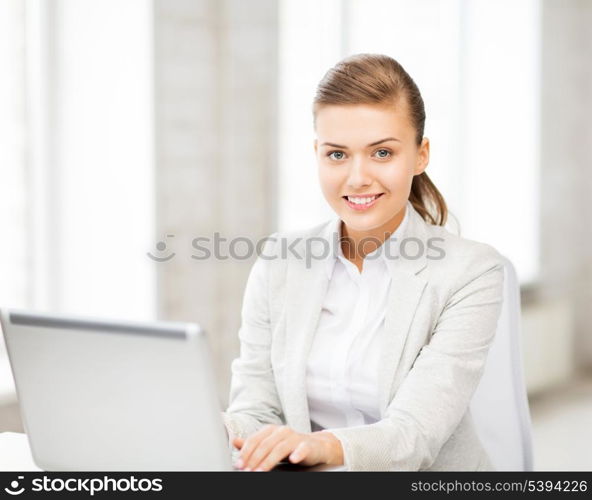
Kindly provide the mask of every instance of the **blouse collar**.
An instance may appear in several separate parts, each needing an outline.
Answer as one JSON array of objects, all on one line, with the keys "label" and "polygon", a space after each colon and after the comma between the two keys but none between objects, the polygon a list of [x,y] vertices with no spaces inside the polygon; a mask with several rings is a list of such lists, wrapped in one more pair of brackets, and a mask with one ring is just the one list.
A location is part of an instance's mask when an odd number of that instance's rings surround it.
[{"label": "blouse collar", "polygon": [[[397,228],[385,242],[373,251],[366,255],[364,259],[364,263],[381,259],[386,265],[389,269],[393,259],[395,258],[398,247],[395,243],[398,241],[405,230],[409,220],[410,214],[414,209],[409,200],[407,200],[404,218]],[[341,237],[342,220],[337,216],[331,223],[330,240],[330,258],[327,259],[326,272],[328,278],[330,279],[335,265],[339,258],[346,266],[352,263],[344,256],[340,243]]]}]

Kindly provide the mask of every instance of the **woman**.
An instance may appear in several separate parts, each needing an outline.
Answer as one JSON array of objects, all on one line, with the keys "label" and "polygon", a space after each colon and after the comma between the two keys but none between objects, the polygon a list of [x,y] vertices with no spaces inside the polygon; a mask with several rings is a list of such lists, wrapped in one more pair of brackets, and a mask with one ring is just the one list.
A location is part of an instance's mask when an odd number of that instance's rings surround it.
[{"label": "woman", "polygon": [[494,470],[473,428],[468,405],[480,379],[501,308],[504,258],[491,246],[453,235],[444,228],[448,212],[443,198],[424,171],[429,162],[429,140],[423,136],[425,116],[423,100],[415,83],[396,61],[384,55],[358,54],[344,59],[326,73],[318,88],[313,107],[316,158],[323,195],[338,216],[333,220],[299,233],[273,234],[251,270],[245,291],[240,332],[241,354],[233,363],[229,407],[223,415],[238,467],[245,470],[269,470],[284,459],[305,465],[344,464],[348,470]]}]

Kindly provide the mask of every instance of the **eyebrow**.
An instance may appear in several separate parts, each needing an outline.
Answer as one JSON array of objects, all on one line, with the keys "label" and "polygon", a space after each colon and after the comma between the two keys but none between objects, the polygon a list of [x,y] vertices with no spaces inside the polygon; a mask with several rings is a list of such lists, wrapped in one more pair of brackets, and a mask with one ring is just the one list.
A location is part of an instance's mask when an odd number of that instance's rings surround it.
[{"label": "eyebrow", "polygon": [[[390,137],[372,143],[367,145],[366,147],[370,147],[389,141],[394,141],[401,142],[400,140],[392,137]],[[340,145],[328,142],[325,142],[321,144],[321,146],[325,146],[325,145],[344,149],[348,149],[348,147],[343,145]]]}]

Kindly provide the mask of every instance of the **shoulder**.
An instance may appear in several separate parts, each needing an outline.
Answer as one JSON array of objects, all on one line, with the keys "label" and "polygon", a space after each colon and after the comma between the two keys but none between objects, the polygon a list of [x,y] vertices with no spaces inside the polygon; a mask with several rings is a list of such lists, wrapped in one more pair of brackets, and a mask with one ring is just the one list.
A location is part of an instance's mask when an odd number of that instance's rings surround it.
[{"label": "shoulder", "polygon": [[438,241],[442,243],[440,246],[445,250],[449,259],[467,264],[475,262],[482,262],[492,264],[502,264],[506,259],[495,247],[487,243],[460,236],[451,232],[444,227],[428,224],[426,224],[427,239],[435,245]]},{"label": "shoulder", "polygon": [[487,243],[460,236],[453,233],[441,226],[437,226],[426,223],[426,231],[427,257],[428,265],[426,271],[433,280],[446,282],[454,287],[461,286],[486,273],[497,275],[499,281],[503,278],[503,269],[509,263],[508,259],[493,246]]},{"label": "shoulder", "polygon": [[331,218],[309,227],[293,230],[273,233],[285,238],[288,241],[295,241],[304,240],[316,237],[321,237],[325,235],[329,225],[333,222]]},{"label": "shoulder", "polygon": [[264,238],[265,242],[263,245],[259,245],[260,248],[272,253],[277,257],[286,256],[286,248],[303,248],[313,242],[317,242],[327,238],[327,231],[333,220],[327,220],[310,227],[299,229],[283,231],[277,231],[270,234]]},{"label": "shoulder", "polygon": [[253,267],[272,276],[272,280],[281,282],[283,287],[289,261],[295,261],[304,264],[310,264],[309,260],[316,260],[326,256],[329,249],[327,236],[332,220],[326,220],[308,228],[293,230],[273,232],[258,241],[256,245],[256,260]]}]

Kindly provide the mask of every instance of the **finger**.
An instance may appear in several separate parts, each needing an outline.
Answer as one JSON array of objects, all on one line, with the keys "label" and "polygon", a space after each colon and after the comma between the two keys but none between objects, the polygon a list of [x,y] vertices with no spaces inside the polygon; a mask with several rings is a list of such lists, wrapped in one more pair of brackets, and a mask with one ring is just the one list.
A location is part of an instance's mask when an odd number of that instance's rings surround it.
[{"label": "finger", "polygon": [[248,461],[245,461],[245,468],[249,468],[250,470],[254,470],[259,467],[260,464],[279,443],[289,437],[294,432],[286,426],[279,426],[269,435],[260,441],[257,447],[250,456]]},{"label": "finger", "polygon": [[306,442],[301,442],[294,450],[289,457],[290,462],[294,463],[298,463],[306,459],[310,451],[309,445],[308,447]]},{"label": "finger", "polygon": [[[284,440],[278,443],[260,463],[254,470],[259,471],[268,471],[275,467],[281,460],[290,455],[290,453],[298,446],[298,442],[293,438]],[[295,436],[296,440],[299,437]]]},{"label": "finger", "polygon": [[[277,426],[270,425],[264,427],[260,430],[248,437],[244,442],[241,449],[240,454],[240,460],[242,463],[244,468],[247,468],[252,454],[258,446],[261,441],[274,432]],[[237,464],[240,468],[242,466]]]},{"label": "finger", "polygon": [[232,441],[233,446],[238,449],[240,450],[243,447],[244,443],[245,440],[243,438],[237,437]]}]

